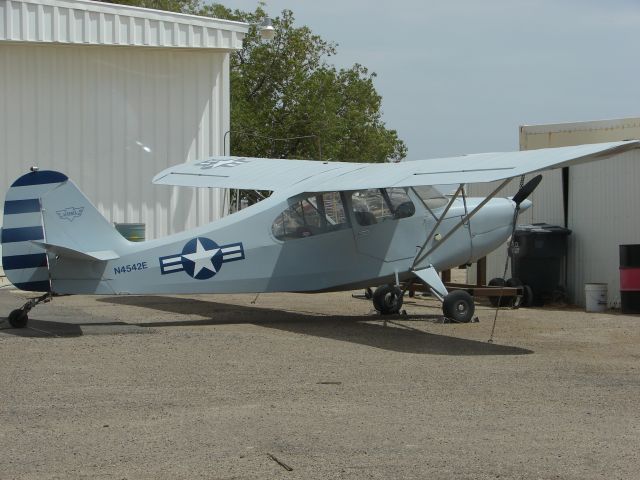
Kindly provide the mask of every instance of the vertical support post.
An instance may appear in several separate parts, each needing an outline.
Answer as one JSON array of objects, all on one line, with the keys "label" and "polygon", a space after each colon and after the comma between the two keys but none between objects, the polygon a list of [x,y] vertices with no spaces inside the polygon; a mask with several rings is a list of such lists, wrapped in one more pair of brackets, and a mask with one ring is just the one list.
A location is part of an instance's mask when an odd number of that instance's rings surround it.
[{"label": "vertical support post", "polygon": [[443,283],[451,282],[451,270],[449,269],[445,270],[444,269],[441,273],[441,276]]},{"label": "vertical support post", "polygon": [[482,257],[477,261],[476,276],[476,285],[481,286],[486,285],[487,260],[486,257]]}]

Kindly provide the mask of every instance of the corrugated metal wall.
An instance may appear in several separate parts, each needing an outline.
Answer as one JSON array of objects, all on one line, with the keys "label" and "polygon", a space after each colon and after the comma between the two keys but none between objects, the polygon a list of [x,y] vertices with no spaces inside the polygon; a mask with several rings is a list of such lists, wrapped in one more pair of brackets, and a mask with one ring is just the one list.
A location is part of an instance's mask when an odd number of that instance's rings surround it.
[{"label": "corrugated metal wall", "polygon": [[580,305],[584,305],[584,283],[608,283],[608,304],[613,307],[620,307],[619,258],[619,244],[640,244],[640,214],[637,209],[640,204],[640,151],[634,150],[605,160],[577,166],[570,168],[569,209],[569,227],[573,231],[569,241],[568,274],[568,288],[570,297]]},{"label": "corrugated metal wall", "polygon": [[228,53],[208,50],[186,50],[126,47],[0,44],[0,203],[11,182],[35,163],[42,169],[58,169],[68,174],[111,222],[142,222],[147,224],[147,238],[154,238],[209,222],[221,216],[223,211],[223,192],[216,190],[153,186],[150,181],[154,174],[170,165],[222,153],[223,134],[229,129]]}]

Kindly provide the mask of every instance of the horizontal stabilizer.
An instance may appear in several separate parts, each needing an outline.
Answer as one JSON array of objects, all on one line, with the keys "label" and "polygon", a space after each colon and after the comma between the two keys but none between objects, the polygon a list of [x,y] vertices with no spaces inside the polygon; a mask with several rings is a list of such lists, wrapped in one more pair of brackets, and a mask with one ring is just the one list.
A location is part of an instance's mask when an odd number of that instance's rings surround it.
[{"label": "horizontal stabilizer", "polygon": [[83,252],[66,247],[38,241],[32,241],[32,243],[45,249],[46,251],[62,257],[71,258],[80,260],[97,261],[106,261],[120,258],[118,254],[113,251],[108,250],[88,252]]}]

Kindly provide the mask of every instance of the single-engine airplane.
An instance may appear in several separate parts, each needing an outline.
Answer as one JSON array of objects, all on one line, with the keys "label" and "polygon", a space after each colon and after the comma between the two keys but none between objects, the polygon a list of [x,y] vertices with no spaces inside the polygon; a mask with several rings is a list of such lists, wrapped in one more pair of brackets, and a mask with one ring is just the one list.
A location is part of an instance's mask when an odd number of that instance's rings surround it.
[{"label": "single-engine airplane", "polygon": [[[337,291],[380,285],[373,294],[374,307],[382,314],[397,313],[402,305],[401,283],[418,277],[442,303],[444,315],[462,323],[470,320],[474,312],[474,299],[464,290],[448,292],[437,272],[478,260],[509,239],[519,211],[532,204],[526,198],[541,180],[536,176],[512,198],[495,198],[511,180],[524,174],[579,164],[640,147],[640,140],[516,152],[476,154],[457,157],[381,164],[254,158],[223,156],[172,166],[154,177],[155,184],[273,191],[272,195],[259,203],[204,226],[159,239],[136,243],[124,239],[63,172],[33,168],[14,182],[6,194],[2,235],[3,266],[9,280],[19,289],[45,293],[10,313],[8,320],[13,327],[26,327],[30,309],[57,294],[151,294],[297,292]],[[487,198],[468,198],[463,190],[466,183],[500,182]],[[445,197],[433,186],[444,184],[459,185],[454,194]]]}]

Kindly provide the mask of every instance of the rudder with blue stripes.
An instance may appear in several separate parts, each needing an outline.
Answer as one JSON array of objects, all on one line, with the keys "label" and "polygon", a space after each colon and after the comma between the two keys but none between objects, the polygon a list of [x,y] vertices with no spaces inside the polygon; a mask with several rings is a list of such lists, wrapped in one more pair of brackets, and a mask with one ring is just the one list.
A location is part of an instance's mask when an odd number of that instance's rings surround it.
[{"label": "rudder with blue stripes", "polygon": [[41,292],[51,291],[48,257],[44,248],[32,242],[35,241],[46,242],[42,212],[41,197],[68,180],[66,176],[60,172],[46,171],[33,171],[18,178],[10,187],[5,198],[3,224],[1,236],[3,268],[8,279],[18,288],[22,290]]}]

